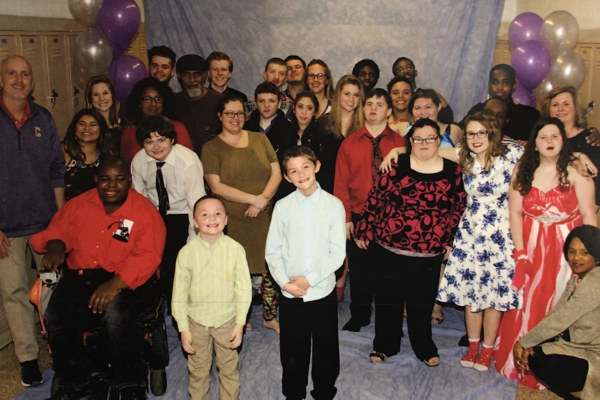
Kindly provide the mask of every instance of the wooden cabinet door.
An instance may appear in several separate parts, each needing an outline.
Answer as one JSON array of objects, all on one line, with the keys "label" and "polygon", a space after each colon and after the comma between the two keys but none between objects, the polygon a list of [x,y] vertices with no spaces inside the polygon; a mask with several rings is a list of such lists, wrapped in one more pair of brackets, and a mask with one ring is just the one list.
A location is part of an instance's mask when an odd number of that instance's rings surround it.
[{"label": "wooden cabinet door", "polygon": [[32,94],[36,103],[50,110],[47,76],[47,69],[45,63],[43,49],[43,43],[42,36],[38,35],[24,35],[19,37],[22,56],[28,60],[32,66],[34,79],[35,79],[35,86]]},{"label": "wooden cabinet door", "polygon": [[10,55],[18,54],[17,47],[18,47],[17,40],[17,36],[10,34],[0,34],[0,63]]},{"label": "wooden cabinet door", "polygon": [[64,137],[65,133],[73,115],[73,95],[70,70],[70,64],[68,46],[68,37],[64,35],[50,35],[44,37],[47,63],[50,110],[57,125],[60,136]]}]

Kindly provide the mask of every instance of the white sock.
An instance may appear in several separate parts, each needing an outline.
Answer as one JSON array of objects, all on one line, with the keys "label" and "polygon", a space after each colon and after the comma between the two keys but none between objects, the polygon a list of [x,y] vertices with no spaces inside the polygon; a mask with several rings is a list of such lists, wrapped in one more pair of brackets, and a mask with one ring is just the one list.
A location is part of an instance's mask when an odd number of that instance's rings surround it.
[{"label": "white sock", "polygon": [[476,338],[472,339],[473,338],[468,338],[469,342],[480,342],[480,338]]},{"label": "white sock", "polygon": [[495,346],[491,345],[493,346],[489,346],[484,343],[482,346],[485,348],[492,348]]}]

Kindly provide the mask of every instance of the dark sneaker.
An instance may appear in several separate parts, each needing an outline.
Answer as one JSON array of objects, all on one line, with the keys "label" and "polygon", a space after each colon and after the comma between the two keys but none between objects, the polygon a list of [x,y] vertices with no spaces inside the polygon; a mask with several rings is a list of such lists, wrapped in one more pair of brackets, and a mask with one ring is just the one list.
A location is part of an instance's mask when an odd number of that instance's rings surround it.
[{"label": "dark sneaker", "polygon": [[42,375],[39,369],[38,360],[31,360],[24,362],[20,363],[21,369],[21,382],[22,386],[27,387],[40,385],[43,381]]},{"label": "dark sneaker", "polygon": [[359,332],[361,328],[369,325],[371,321],[367,321],[361,322],[356,319],[351,318],[343,327],[342,330],[347,331],[355,332]]}]

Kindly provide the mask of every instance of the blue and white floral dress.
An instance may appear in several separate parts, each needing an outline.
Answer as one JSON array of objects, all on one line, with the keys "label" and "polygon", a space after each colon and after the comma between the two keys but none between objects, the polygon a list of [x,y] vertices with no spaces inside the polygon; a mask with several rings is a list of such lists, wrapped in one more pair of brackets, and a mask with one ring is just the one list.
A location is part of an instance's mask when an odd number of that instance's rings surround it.
[{"label": "blue and white floral dress", "polygon": [[523,148],[511,140],[504,140],[508,150],[504,157],[497,157],[489,172],[475,159],[471,173],[463,173],[463,179],[467,196],[467,207],[462,217],[454,240],[452,250],[440,286],[437,299],[442,302],[451,302],[461,306],[470,305],[472,313],[489,308],[504,311],[515,308],[520,308],[522,303],[522,292],[514,291],[510,287],[515,268],[515,264],[511,257],[514,247],[509,227],[508,192],[513,170],[523,152]]}]

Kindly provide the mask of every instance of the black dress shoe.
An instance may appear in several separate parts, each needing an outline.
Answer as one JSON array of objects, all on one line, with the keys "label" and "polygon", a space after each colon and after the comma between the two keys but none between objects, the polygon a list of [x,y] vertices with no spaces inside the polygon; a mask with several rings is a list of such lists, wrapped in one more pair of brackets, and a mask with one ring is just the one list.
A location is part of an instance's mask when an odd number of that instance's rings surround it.
[{"label": "black dress shoe", "polygon": [[371,321],[361,322],[360,322],[356,319],[352,318],[343,326],[342,330],[354,332],[359,332],[361,328],[369,325]]},{"label": "black dress shoe", "polygon": [[465,335],[461,337],[458,343],[458,346],[463,347],[469,347],[469,343],[468,336],[466,333]]}]

